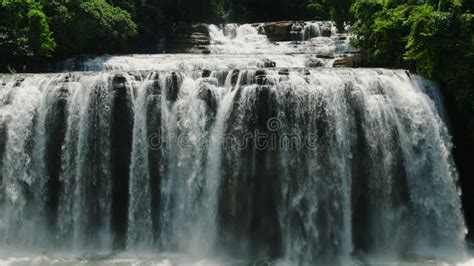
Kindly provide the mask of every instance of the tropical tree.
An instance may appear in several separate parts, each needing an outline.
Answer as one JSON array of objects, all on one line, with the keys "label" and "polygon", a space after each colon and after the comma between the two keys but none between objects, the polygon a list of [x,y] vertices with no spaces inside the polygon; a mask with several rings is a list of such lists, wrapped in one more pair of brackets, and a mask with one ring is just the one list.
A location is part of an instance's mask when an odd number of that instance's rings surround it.
[{"label": "tropical tree", "polygon": [[0,68],[5,68],[7,64],[14,65],[20,59],[24,60],[30,58],[35,59],[51,56],[56,46],[53,36],[48,24],[46,15],[43,13],[41,5],[32,0],[0,0]]}]

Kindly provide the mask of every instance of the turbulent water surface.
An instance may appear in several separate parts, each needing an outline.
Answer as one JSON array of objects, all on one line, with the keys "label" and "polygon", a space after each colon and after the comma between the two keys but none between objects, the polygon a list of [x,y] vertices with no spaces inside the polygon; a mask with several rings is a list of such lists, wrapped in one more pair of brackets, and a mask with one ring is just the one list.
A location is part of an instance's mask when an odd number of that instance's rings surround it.
[{"label": "turbulent water surface", "polygon": [[463,241],[466,233],[457,185],[457,173],[451,157],[451,140],[443,115],[443,103],[437,87],[423,78],[401,70],[332,68],[334,60],[353,50],[333,29],[331,37],[320,37],[319,22],[306,23],[299,42],[271,43],[256,25],[209,26],[211,55],[174,54],[103,57],[84,62],[84,72],[37,74],[0,75],[0,264],[67,264],[244,265],[276,264],[281,265],[415,263],[444,265],[448,263],[470,264]]}]

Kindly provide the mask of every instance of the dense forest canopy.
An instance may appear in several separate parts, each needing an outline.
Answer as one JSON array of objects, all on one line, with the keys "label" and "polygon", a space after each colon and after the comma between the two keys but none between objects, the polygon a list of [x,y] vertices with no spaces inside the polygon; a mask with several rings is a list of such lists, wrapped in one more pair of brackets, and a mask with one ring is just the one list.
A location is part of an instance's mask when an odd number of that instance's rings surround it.
[{"label": "dense forest canopy", "polygon": [[[3,59],[1,63],[2,69],[8,63],[12,64],[18,60],[46,58],[53,56],[65,57],[86,54],[116,53],[126,51],[138,51],[143,47],[155,44],[172,23],[182,21],[217,23],[228,22],[248,22],[290,20],[324,20],[335,19],[341,26],[343,21],[348,19],[351,0],[228,0],[0,0],[0,54]],[[32,36],[33,31],[39,36]],[[12,45],[18,41],[20,45]]]},{"label": "dense forest canopy", "polygon": [[[139,52],[140,48],[156,44],[170,25],[179,21],[186,21],[216,23],[227,22],[249,22],[288,20],[335,20],[340,30],[346,21],[352,23],[357,19],[363,23],[358,23],[355,31],[359,36],[368,37],[366,43],[359,40],[355,42],[362,47],[374,47],[372,41],[382,41],[374,37],[382,31],[384,26],[401,29],[390,33],[389,38],[394,43],[376,43],[383,45],[369,54],[371,60],[383,65],[387,63],[400,67],[417,56],[418,43],[414,43],[407,52],[401,50],[406,36],[399,36],[410,28],[430,20],[441,20],[441,12],[446,16],[452,13],[464,27],[469,27],[474,1],[468,0],[367,0],[198,0],[0,0],[0,53],[2,60],[1,65],[4,70],[6,64],[27,59],[39,59],[53,56],[61,58],[83,54],[117,53],[126,51]],[[413,32],[410,36],[412,41],[426,41],[426,38],[421,38]],[[448,23],[449,19],[436,23]],[[465,39],[469,39],[469,34],[464,34]],[[383,53],[384,48],[392,53]],[[429,66],[425,65],[423,69],[427,71]],[[413,13],[419,16],[409,16]],[[444,34],[441,28],[439,33]]]}]

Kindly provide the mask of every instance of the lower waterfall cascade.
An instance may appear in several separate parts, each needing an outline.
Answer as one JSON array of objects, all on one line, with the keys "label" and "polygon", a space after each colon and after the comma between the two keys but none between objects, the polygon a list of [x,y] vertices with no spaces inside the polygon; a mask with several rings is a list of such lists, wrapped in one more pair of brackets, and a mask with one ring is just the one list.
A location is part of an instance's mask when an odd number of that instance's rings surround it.
[{"label": "lower waterfall cascade", "polygon": [[[451,138],[445,121],[442,96],[437,86],[424,78],[402,70],[332,67],[333,61],[354,49],[330,26],[331,37],[320,36],[324,22],[307,22],[298,41],[271,43],[257,25],[210,25],[210,55],[184,54],[135,55],[94,58],[83,63],[84,71],[38,74],[0,74],[0,264],[5,263],[73,263],[79,260],[104,260],[112,263],[127,262],[130,255],[141,257],[146,262],[158,258],[162,265],[199,263],[213,265],[267,262],[280,265],[358,264],[405,260],[458,262],[467,259],[464,237],[466,233],[455,166],[451,154]],[[1,259],[13,254],[34,259]]]}]

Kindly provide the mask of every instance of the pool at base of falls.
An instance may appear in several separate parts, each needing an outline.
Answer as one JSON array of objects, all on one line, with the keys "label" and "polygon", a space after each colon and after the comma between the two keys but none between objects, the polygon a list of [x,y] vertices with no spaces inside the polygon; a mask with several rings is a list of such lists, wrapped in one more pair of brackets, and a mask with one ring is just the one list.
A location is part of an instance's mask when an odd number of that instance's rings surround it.
[{"label": "pool at base of falls", "polygon": [[[193,257],[181,254],[147,254],[125,253],[117,254],[83,254],[79,255],[51,254],[36,254],[5,256],[0,256],[0,266],[17,266],[30,265],[34,266],[51,265],[56,265],[71,266],[75,265],[90,266],[106,266],[110,265],[133,266],[149,265],[156,266],[178,266],[182,265],[187,266],[282,266],[297,265],[297,262],[282,260],[273,260],[265,258],[251,260],[245,259],[235,259],[222,257],[212,258],[201,258]],[[405,259],[401,259],[381,258],[377,258],[361,260],[356,258],[345,261],[344,266],[450,266],[470,266],[474,265],[474,257],[457,261],[447,260],[447,261],[413,257]]]}]

